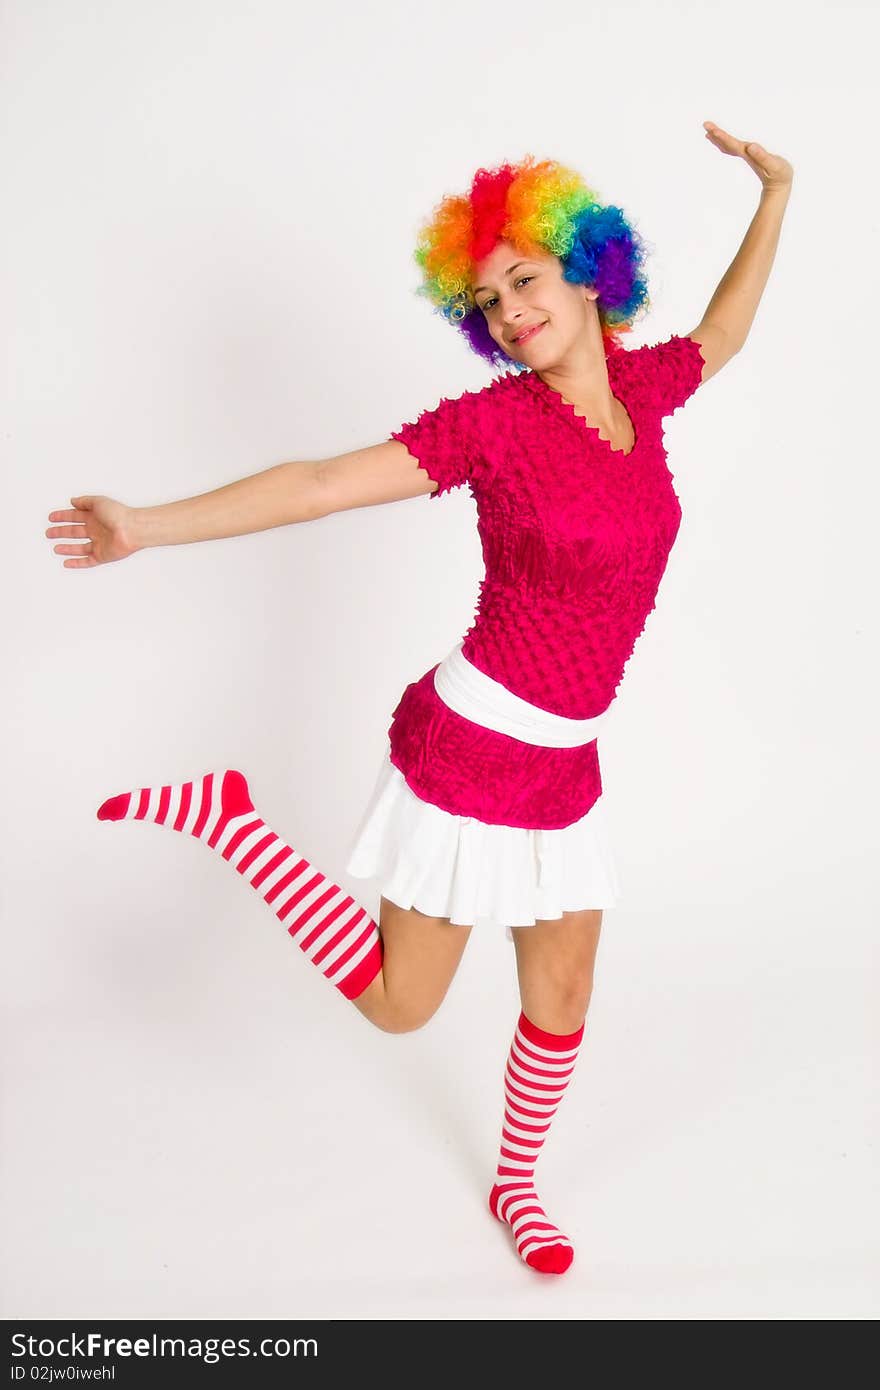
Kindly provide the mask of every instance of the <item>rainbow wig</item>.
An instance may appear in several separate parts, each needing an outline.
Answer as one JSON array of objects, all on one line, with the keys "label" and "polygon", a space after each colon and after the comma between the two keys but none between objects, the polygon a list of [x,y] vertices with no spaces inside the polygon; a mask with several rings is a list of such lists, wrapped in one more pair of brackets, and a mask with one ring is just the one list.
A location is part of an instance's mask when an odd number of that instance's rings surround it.
[{"label": "rainbow wig", "polygon": [[576,172],[548,159],[537,163],[529,154],[518,164],[503,163],[495,170],[477,169],[468,196],[445,196],[421,230],[414,258],[423,271],[423,282],[415,292],[431,300],[436,310],[462,332],[470,348],[490,363],[525,370],[525,365],[506,354],[491,336],[486,319],[470,291],[477,263],[492,252],[500,240],[508,241],[524,254],[551,253],[561,260],[564,280],[594,287],[606,353],[621,347],[620,337],[629,332],[640,310],[646,312],[649,302],[643,265],[648,247],[617,206],[604,206]]}]

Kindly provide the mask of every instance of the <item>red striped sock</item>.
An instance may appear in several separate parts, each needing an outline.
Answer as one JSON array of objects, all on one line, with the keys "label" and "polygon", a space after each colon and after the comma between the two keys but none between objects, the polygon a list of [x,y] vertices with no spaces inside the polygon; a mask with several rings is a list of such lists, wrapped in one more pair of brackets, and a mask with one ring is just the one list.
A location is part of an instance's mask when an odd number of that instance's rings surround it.
[{"label": "red striped sock", "polygon": [[505,1072],[505,1105],[499,1161],[488,1204],[493,1215],[511,1226],[519,1256],[530,1266],[544,1273],[563,1273],[570,1265],[575,1255],[570,1241],[548,1218],[536,1195],[533,1178],[536,1162],[575,1065],[584,1030],[584,1023],[573,1033],[559,1036],[536,1027],[521,1011],[512,1043]]},{"label": "red striped sock", "polygon": [[240,771],[227,769],[190,782],[128,792],[107,799],[97,811],[98,820],[145,820],[190,834],[229,861],[273,909],[301,950],[345,997],[353,1000],[367,987],[382,968],[384,945],[376,922],[352,898],[285,843],[254,810],[246,778]]}]

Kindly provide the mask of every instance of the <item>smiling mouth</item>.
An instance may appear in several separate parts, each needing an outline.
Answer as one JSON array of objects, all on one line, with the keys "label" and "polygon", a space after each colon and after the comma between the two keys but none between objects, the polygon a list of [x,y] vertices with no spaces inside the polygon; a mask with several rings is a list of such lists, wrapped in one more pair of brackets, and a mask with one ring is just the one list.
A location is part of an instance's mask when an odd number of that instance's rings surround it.
[{"label": "smiling mouth", "polygon": [[514,339],[514,344],[518,345],[530,339],[546,325],[541,323],[526,331],[521,335]]}]

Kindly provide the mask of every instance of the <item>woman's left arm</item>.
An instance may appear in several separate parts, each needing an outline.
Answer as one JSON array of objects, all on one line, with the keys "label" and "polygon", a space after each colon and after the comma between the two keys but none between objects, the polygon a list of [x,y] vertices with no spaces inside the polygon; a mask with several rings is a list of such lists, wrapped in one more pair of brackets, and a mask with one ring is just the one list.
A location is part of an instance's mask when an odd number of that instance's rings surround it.
[{"label": "woman's left arm", "polygon": [[736,256],[722,278],[706,309],[700,324],[688,336],[700,344],[706,364],[702,378],[703,382],[721,368],[745,343],[773,264],[793,179],[793,167],[782,156],[770,154],[760,144],[738,140],[711,122],[705,122],[707,136],[723,153],[744,159],[762,183],[759,205]]}]

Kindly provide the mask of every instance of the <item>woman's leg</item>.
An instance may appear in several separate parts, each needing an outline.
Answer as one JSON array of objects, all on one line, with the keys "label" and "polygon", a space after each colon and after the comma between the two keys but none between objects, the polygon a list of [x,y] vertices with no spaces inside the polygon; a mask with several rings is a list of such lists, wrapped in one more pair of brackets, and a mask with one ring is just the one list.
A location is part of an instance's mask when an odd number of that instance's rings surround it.
[{"label": "woman's leg", "polygon": [[231,864],[269,904],[301,951],[367,1019],[385,1032],[408,1032],[425,1024],[442,1002],[463,953],[471,928],[402,908],[383,897],[380,911],[381,926],[348,894],[275,833],[254,808],[246,778],[238,770],[224,769],[189,782],[122,793],[106,800],[97,811],[98,820],[144,820],[190,834]]},{"label": "woman's leg", "polygon": [[550,1032],[563,1034],[573,1031],[583,1023],[589,1006],[602,921],[602,909],[564,912],[560,919],[537,921],[534,926],[513,928],[520,996],[523,1011],[535,1025]]},{"label": "woman's leg", "polygon": [[601,925],[602,910],[563,913],[562,919],[537,921],[534,926],[513,928],[522,1006],[505,1070],[505,1107],[499,1160],[489,1202],[491,1213],[511,1226],[521,1259],[545,1273],[564,1273],[574,1257],[570,1240],[548,1219],[534,1187],[534,1169],[554,1116],[573,1072],[582,1040]]},{"label": "woman's leg", "polygon": [[380,930],[384,949],[382,968],[368,987],[352,1001],[368,1019],[387,1032],[407,1032],[423,1026],[435,1013],[444,999],[459,964],[472,929],[470,925],[450,924],[449,919],[425,915],[415,908],[405,909],[382,896],[380,907]]}]

